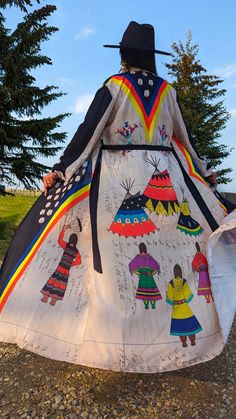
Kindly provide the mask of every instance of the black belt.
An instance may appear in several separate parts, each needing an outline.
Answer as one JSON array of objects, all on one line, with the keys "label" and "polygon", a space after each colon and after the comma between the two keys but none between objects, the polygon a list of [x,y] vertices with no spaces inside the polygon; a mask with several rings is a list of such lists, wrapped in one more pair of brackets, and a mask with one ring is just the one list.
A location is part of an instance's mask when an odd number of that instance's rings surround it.
[{"label": "black belt", "polygon": [[218,224],[208,208],[203,198],[199,192],[197,187],[183,166],[183,165],[175,150],[171,147],[164,146],[160,145],[138,145],[134,144],[124,145],[107,145],[102,143],[97,160],[92,181],[90,195],[90,214],[91,220],[92,240],[93,254],[94,268],[97,272],[102,273],[102,268],[101,257],[99,249],[97,231],[97,209],[99,190],[100,174],[101,166],[102,150],[109,150],[113,151],[120,150],[141,150],[164,151],[172,152],[176,159],[182,172],[186,185],[191,193],[194,199],[200,210],[205,217],[212,231],[216,230],[218,228]]},{"label": "black belt", "polygon": [[99,152],[97,160],[91,185],[90,196],[90,214],[91,224],[92,240],[93,258],[94,268],[98,273],[103,273],[102,267],[101,256],[99,248],[97,230],[97,210],[99,191],[101,165],[102,151],[105,150],[117,151],[130,150],[143,150],[162,151],[166,151],[171,152],[174,148],[160,145],[138,145],[134,144],[124,145],[121,144],[117,145],[107,145],[102,143]]},{"label": "black belt", "polygon": [[102,149],[107,150],[131,150],[142,150],[161,151],[173,151],[173,149],[174,148],[165,146],[159,145],[148,145],[142,144],[144,145],[132,144],[128,144],[124,145],[120,144],[116,145],[111,145],[103,144],[102,142]]}]

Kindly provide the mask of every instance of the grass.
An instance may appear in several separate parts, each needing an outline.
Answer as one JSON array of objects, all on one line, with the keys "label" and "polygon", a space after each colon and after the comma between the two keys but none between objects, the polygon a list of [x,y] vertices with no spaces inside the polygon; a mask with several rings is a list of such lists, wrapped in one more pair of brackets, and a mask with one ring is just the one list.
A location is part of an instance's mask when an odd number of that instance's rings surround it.
[{"label": "grass", "polygon": [[0,196],[0,260],[2,260],[10,242],[17,228],[17,227],[37,198],[37,196],[31,196],[18,195],[14,196]]}]

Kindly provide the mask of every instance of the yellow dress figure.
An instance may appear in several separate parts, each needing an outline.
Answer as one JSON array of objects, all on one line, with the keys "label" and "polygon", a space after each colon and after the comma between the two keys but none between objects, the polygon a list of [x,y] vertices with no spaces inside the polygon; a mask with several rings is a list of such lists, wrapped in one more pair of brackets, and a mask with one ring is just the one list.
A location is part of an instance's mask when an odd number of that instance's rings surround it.
[{"label": "yellow dress figure", "polygon": [[171,321],[170,334],[175,336],[179,336],[183,347],[187,347],[187,335],[189,338],[193,347],[196,344],[195,339],[195,334],[203,330],[200,324],[189,306],[190,301],[193,299],[193,295],[186,280],[182,276],[182,270],[180,266],[176,264],[174,267],[174,278],[169,283],[167,289],[166,302],[172,306],[173,306],[172,317]]}]

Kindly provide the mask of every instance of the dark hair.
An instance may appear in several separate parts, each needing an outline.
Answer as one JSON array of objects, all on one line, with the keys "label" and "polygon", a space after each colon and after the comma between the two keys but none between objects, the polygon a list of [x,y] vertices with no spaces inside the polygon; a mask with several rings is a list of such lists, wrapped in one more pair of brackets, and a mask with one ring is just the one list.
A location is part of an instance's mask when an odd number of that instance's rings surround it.
[{"label": "dark hair", "polygon": [[177,263],[174,267],[174,276],[177,277],[182,277],[182,270],[181,268]]},{"label": "dark hair", "polygon": [[136,67],[156,73],[155,58],[154,54],[153,52],[137,50],[135,49],[120,48],[120,55],[123,63],[124,62],[129,67]]},{"label": "dark hair", "polygon": [[69,244],[74,244],[72,245],[76,246],[78,239],[77,235],[75,234],[71,234],[69,238]]},{"label": "dark hair", "polygon": [[144,253],[147,254],[147,249],[145,244],[144,243],[140,243],[139,245],[139,249],[140,253]]},{"label": "dark hair", "polygon": [[195,245],[198,252],[200,252],[200,246],[198,242],[196,242]]}]

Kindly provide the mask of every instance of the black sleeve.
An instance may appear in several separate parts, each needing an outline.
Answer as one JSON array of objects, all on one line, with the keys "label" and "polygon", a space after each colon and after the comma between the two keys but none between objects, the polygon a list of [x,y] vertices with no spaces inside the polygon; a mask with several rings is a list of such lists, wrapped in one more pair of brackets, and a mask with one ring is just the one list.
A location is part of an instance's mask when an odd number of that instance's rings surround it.
[{"label": "black sleeve", "polygon": [[81,165],[84,161],[78,162],[79,158],[83,155],[82,160],[86,160],[86,156],[90,154],[96,143],[106,123],[112,109],[112,96],[109,90],[106,86],[102,86],[97,92],[88,110],[83,123],[78,128],[71,141],[60,158],[60,162],[55,164],[52,171],[56,171],[61,178],[66,178],[70,176],[73,167]]}]

